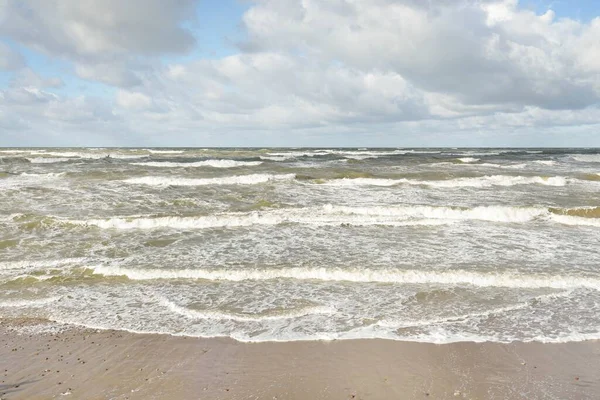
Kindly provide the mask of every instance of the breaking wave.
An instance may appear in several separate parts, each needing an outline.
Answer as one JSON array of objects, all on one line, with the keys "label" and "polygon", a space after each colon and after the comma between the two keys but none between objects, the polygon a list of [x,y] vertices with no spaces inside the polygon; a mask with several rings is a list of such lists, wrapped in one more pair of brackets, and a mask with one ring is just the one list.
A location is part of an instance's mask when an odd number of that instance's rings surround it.
[{"label": "breaking wave", "polygon": [[478,158],[469,157],[465,157],[456,159],[463,163],[474,163],[480,161],[480,159]]},{"label": "breaking wave", "polygon": [[157,154],[181,154],[185,152],[182,150],[164,150],[150,149],[146,149],[144,150],[150,152],[148,153]]},{"label": "breaking wave", "polygon": [[399,179],[371,178],[359,178],[351,179],[347,178],[327,181],[323,184],[335,186],[390,186],[406,184],[407,185],[416,185],[443,188],[452,188],[469,187],[480,188],[496,186],[507,186],[535,184],[550,186],[564,186],[568,183],[568,178],[557,176],[552,177],[530,176],[519,176],[491,175],[491,176],[460,178],[444,180],[435,180],[431,181],[425,180],[415,180],[403,178]]},{"label": "breaking wave", "polygon": [[124,276],[132,280],[181,279],[214,280],[231,281],[287,279],[329,281],[368,282],[407,284],[436,284],[456,286],[465,285],[480,287],[539,288],[568,289],[585,288],[600,290],[600,280],[595,278],[577,277],[557,275],[529,275],[516,272],[488,273],[459,270],[433,271],[389,269],[368,269],[312,268],[298,267],[274,269],[138,269],[113,266],[95,266],[93,272],[106,276]]},{"label": "breaking wave", "polygon": [[248,185],[257,184],[275,181],[280,181],[293,180],[296,174],[284,174],[280,175],[266,174],[252,174],[250,175],[231,176],[215,178],[182,178],[160,177],[149,176],[145,177],[127,179],[122,182],[133,184],[138,184],[154,186],[193,186],[216,185]]},{"label": "breaking wave", "polygon": [[31,163],[38,164],[44,164],[57,163],[70,161],[70,159],[68,158],[59,158],[53,157],[55,158],[48,158],[41,157],[37,158],[28,158],[28,159]]},{"label": "breaking wave", "polygon": [[572,155],[571,158],[575,160],[580,162],[595,163],[600,163],[600,154],[581,154],[577,155]]},{"label": "breaking wave", "polygon": [[248,166],[256,166],[263,163],[260,161],[239,161],[223,159],[216,159],[212,160],[208,160],[196,162],[169,162],[165,161],[161,162],[148,162],[132,163],[132,165],[155,167],[166,167],[170,168],[185,167],[203,167],[226,168],[230,168]]},{"label": "breaking wave", "polygon": [[22,300],[0,300],[0,308],[7,307],[17,307],[21,308],[30,307],[35,307],[44,306],[51,303],[58,301],[60,299],[60,295],[55,297],[45,298],[40,299]]},{"label": "breaking wave", "polygon": [[255,322],[279,320],[291,319],[298,318],[309,315],[322,314],[331,314],[336,311],[331,307],[321,306],[314,306],[293,310],[288,310],[277,313],[272,313],[260,315],[246,314],[237,314],[207,310],[203,311],[191,309],[177,304],[163,297],[160,301],[161,305],[167,308],[173,312],[193,320],[198,319],[229,320],[243,322]]},{"label": "breaking wave", "polygon": [[276,225],[289,223],[322,226],[368,226],[372,225],[393,226],[438,225],[455,223],[461,221],[484,221],[502,223],[525,223],[530,221],[551,222],[569,225],[590,226],[600,226],[597,209],[582,208],[578,209],[567,209],[535,207],[485,206],[472,208],[420,206],[398,206],[352,207],[327,205],[322,207],[314,207],[291,209],[229,213],[202,216],[136,217],[120,217],[104,219],[77,220],[64,222],[77,225],[94,226],[104,229],[159,229],[163,228],[180,229],[199,229],[244,227],[256,225]]}]

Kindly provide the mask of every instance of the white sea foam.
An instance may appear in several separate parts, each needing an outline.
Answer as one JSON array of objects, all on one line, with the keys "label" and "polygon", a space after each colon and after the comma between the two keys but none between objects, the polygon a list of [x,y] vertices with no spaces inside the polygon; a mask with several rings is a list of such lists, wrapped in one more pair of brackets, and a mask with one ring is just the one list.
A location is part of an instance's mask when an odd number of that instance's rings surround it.
[{"label": "white sea foam", "polygon": [[138,178],[125,179],[123,183],[148,185],[153,186],[193,186],[216,185],[249,185],[277,181],[287,181],[295,179],[295,174],[283,174],[279,175],[269,174],[253,174],[247,175],[230,176],[214,178],[183,178],[161,177],[150,176]]},{"label": "white sea foam", "polygon": [[558,293],[553,293],[537,296],[525,302],[503,307],[494,308],[483,311],[445,317],[415,320],[384,319],[376,322],[374,325],[397,329],[401,328],[429,326],[433,325],[465,323],[473,319],[489,317],[489,316],[503,314],[515,311],[532,308],[532,303],[546,302],[550,300],[572,296],[573,289],[569,289]]},{"label": "white sea foam", "polygon": [[30,307],[35,307],[44,306],[51,303],[58,301],[60,299],[60,295],[55,297],[53,297],[38,299],[30,299],[24,300],[26,299],[6,300],[0,300],[0,308],[7,307],[23,308]]},{"label": "white sea foam", "polygon": [[531,275],[514,272],[490,273],[455,270],[435,271],[390,269],[324,268],[313,268],[301,267],[274,269],[140,269],[115,266],[95,266],[94,272],[106,276],[124,276],[133,280],[186,279],[236,281],[254,281],[280,279],[331,281],[366,282],[409,284],[436,284],[454,286],[469,285],[479,287],[536,288],[570,289],[579,288],[585,288],[600,290],[600,279],[577,276],[545,275]]},{"label": "white sea foam", "polygon": [[44,157],[48,156],[49,157],[67,158],[74,159],[100,159],[110,157],[108,158],[123,159],[132,159],[143,158],[147,155],[123,154],[106,152],[108,153],[97,153],[65,151],[31,151],[29,155],[38,155]]},{"label": "white sea foam", "polygon": [[332,213],[342,213],[369,216],[383,216],[394,217],[415,218],[461,220],[476,220],[500,222],[525,222],[548,214],[548,210],[544,208],[497,206],[485,206],[466,209],[448,207],[416,206],[376,207],[357,207],[335,206],[325,206],[325,210]]},{"label": "white sea foam", "polygon": [[578,217],[565,215],[551,214],[551,219],[556,222],[566,225],[577,226],[581,226],[600,227],[600,218],[588,218]]},{"label": "white sea foam", "polygon": [[14,174],[4,179],[0,179],[0,188],[6,189],[17,188],[30,185],[42,185],[46,183],[50,183],[60,178],[66,174],[62,172],[60,173],[52,173],[34,174],[28,173]]},{"label": "white sea foam", "polygon": [[541,165],[552,166],[556,164],[556,161],[550,160],[537,160],[533,162]]},{"label": "white sea foam", "polygon": [[527,163],[513,164],[508,164],[486,163],[464,162],[457,164],[452,163],[448,162],[440,162],[438,163],[424,164],[431,166],[453,166],[472,167],[476,168],[485,167],[491,168],[510,169],[523,169],[527,167]]},{"label": "white sea foam", "polygon": [[5,270],[25,270],[47,268],[51,268],[58,267],[71,264],[80,264],[85,262],[88,260],[85,258],[65,258],[67,259],[44,260],[33,260],[11,261],[0,262],[0,271]]},{"label": "white sea foam", "polygon": [[[344,157],[358,159],[375,158],[394,155],[401,155],[415,152],[414,150],[372,151],[357,151],[345,150],[319,149],[321,150],[303,151],[275,152],[268,153],[269,156],[278,158],[273,161],[282,161],[286,159],[301,157],[314,157],[330,155],[338,155]],[[272,159],[263,156],[260,158]],[[430,152],[433,153],[440,153],[438,152]]]},{"label": "white sea foam", "polygon": [[124,218],[97,219],[73,221],[68,222],[72,224],[95,226],[104,229],[157,229],[161,228],[188,229],[231,228],[258,225],[277,225],[287,223],[307,224],[320,226],[335,225],[350,225],[361,226],[376,225],[399,226],[426,225],[438,225],[451,223],[454,221],[428,218],[409,220],[407,215],[398,215],[398,218],[390,218],[389,214],[354,215],[339,213],[329,213],[320,208],[293,209],[264,212],[256,211],[248,213],[226,213],[208,216],[188,217],[168,217]]},{"label": "white sea foam", "polygon": [[331,314],[335,312],[335,308],[324,306],[314,306],[293,310],[289,310],[274,314],[261,315],[243,314],[236,314],[210,310],[201,311],[188,308],[177,304],[163,297],[159,303],[171,311],[178,314],[193,320],[197,319],[230,320],[242,322],[258,322],[265,321],[282,320],[298,318],[310,315],[321,314]]},{"label": "white sea foam", "polygon": [[294,156],[259,156],[260,159],[270,161],[284,161],[295,158]]},{"label": "white sea foam", "polygon": [[132,163],[132,165],[156,167],[166,167],[170,168],[185,167],[202,167],[225,168],[230,168],[248,166],[256,166],[263,163],[260,161],[241,161],[222,159],[216,159],[212,160],[208,160],[196,162],[169,162],[165,161],[161,162],[146,162]]},{"label": "white sea foam", "polygon": [[491,315],[500,314],[523,309],[530,307],[530,303],[526,302],[515,305],[491,309],[485,311],[453,316],[418,320],[394,320],[386,319],[378,321],[375,325],[384,327],[397,329],[401,328],[420,327],[443,324],[453,324],[466,322],[474,318],[486,317]]},{"label": "white sea foam", "polygon": [[28,159],[31,163],[38,164],[58,163],[62,162],[66,162],[70,160],[69,158],[56,158],[58,157],[51,158],[39,157],[37,158],[28,158]]},{"label": "white sea foam", "polygon": [[462,157],[464,158],[459,158],[457,159],[463,163],[474,163],[480,161],[480,159],[479,158],[467,157]]},{"label": "white sea foam", "polygon": [[2,149],[1,151],[0,149],[0,153],[15,154],[19,154],[28,153],[28,154],[32,152],[32,150],[16,149]]},{"label": "white sea foam", "polygon": [[486,163],[483,163],[479,164],[465,164],[467,165],[479,167],[490,167],[504,169],[523,169],[527,167],[527,163],[515,164],[504,164]]},{"label": "white sea foam", "polygon": [[552,222],[570,225],[593,226],[600,226],[600,219],[560,215],[551,212],[546,208],[534,207],[484,206],[468,209],[453,207],[415,206],[391,206],[355,207],[327,205],[323,207],[315,207],[232,213],[225,213],[203,216],[173,217],[158,217],[146,216],[64,221],[71,224],[93,226],[105,229],[159,229],[163,228],[178,229],[201,229],[246,227],[256,225],[302,224],[320,226],[336,226],[340,225],[361,226],[379,225],[384,226],[397,226],[440,225],[463,221],[485,221],[501,223],[524,223],[535,220],[542,222]]},{"label": "white sea foam", "polygon": [[148,153],[157,154],[181,154],[185,152],[182,150],[162,150],[150,149],[146,149],[144,150],[150,152]]},{"label": "white sea foam", "polygon": [[324,185],[341,186],[391,186],[404,184],[411,185],[417,185],[444,188],[452,188],[467,187],[480,188],[496,186],[508,186],[532,184],[536,184],[550,186],[565,186],[567,183],[567,178],[558,176],[551,177],[531,176],[518,176],[492,175],[474,178],[460,178],[445,180],[415,180],[403,178],[399,179],[367,178],[347,178],[327,181]]},{"label": "white sea foam", "polygon": [[496,156],[502,154],[499,152],[494,151],[492,152],[488,152],[466,151],[468,152],[451,153],[447,153],[445,154],[461,157],[484,156]]},{"label": "white sea foam", "polygon": [[576,155],[572,155],[571,157],[575,160],[580,162],[595,163],[600,163],[600,154],[580,154]]}]

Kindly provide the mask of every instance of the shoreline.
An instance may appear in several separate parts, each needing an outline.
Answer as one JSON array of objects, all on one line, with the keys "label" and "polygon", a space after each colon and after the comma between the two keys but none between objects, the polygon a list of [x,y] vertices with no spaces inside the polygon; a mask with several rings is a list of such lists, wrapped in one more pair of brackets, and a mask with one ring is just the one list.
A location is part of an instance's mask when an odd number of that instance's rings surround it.
[{"label": "shoreline", "polygon": [[463,342],[438,344],[378,339],[349,339],[345,340],[243,343],[230,338],[197,338],[159,334],[145,334],[74,327],[59,332],[29,333],[24,329],[46,321],[0,318],[0,399],[164,399],[423,399],[587,399],[600,398],[600,383],[596,372],[600,369],[600,340],[563,343],[522,343]]}]

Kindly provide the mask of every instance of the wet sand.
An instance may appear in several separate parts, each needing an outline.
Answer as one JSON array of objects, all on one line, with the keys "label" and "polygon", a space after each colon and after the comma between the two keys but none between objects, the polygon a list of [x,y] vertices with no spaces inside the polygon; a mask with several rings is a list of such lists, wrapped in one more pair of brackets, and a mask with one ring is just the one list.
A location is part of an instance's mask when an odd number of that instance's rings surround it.
[{"label": "wet sand", "polygon": [[246,344],[227,339],[203,339],[72,328],[58,333],[32,333],[41,321],[0,319],[0,399],[336,399],[600,399],[600,342],[593,341],[559,344],[521,343],[460,343],[440,345],[382,340],[360,340]]}]

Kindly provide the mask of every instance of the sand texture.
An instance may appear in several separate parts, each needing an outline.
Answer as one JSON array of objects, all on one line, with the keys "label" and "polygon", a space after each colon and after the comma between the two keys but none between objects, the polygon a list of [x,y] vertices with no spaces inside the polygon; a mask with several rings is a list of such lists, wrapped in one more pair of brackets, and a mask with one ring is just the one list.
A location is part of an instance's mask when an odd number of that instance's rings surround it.
[{"label": "sand texture", "polygon": [[84,329],[69,329],[58,332],[39,332],[38,321],[0,319],[0,399],[275,399],[600,399],[600,342],[594,341],[559,344],[524,343],[501,344],[493,343],[458,343],[441,345],[381,340],[355,340],[324,342],[241,343],[228,339],[204,339]]}]

